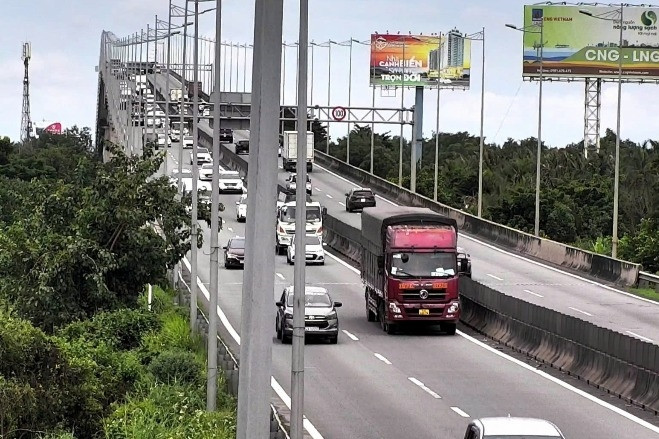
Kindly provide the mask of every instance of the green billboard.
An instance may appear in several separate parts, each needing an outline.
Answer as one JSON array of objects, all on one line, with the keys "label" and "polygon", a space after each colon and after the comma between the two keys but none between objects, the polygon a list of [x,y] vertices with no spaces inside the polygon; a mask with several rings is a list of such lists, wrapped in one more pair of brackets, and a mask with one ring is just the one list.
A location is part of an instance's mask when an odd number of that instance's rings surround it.
[{"label": "green billboard", "polygon": [[[618,7],[598,6],[542,5],[525,5],[524,10],[523,66],[523,77],[534,78],[539,77],[541,64],[543,76],[558,78],[614,78],[618,77],[619,61],[619,54],[622,53],[622,71],[623,79],[644,80],[659,80],[659,30],[658,26],[659,8],[632,6]],[[622,14],[622,52],[620,48],[620,20]]]}]

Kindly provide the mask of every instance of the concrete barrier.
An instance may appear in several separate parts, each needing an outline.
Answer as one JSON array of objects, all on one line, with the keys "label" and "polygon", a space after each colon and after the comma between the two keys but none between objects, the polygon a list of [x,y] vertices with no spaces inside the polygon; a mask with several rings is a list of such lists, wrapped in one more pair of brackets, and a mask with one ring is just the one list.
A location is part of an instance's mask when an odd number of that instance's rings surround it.
[{"label": "concrete barrier", "polygon": [[315,155],[316,162],[332,171],[352,180],[359,185],[372,188],[376,193],[399,204],[429,208],[448,217],[456,219],[461,232],[480,238],[500,247],[564,269],[585,274],[609,282],[629,286],[637,283],[641,265],[608,257],[543,238],[538,238],[530,234],[480,218],[414,193],[388,181],[316,150]]},{"label": "concrete barrier", "polygon": [[529,303],[496,291],[465,276],[460,281],[460,290],[463,313],[461,318],[464,323],[502,343],[610,393],[614,394],[633,404],[659,413],[659,346],[654,345],[553,310]]}]

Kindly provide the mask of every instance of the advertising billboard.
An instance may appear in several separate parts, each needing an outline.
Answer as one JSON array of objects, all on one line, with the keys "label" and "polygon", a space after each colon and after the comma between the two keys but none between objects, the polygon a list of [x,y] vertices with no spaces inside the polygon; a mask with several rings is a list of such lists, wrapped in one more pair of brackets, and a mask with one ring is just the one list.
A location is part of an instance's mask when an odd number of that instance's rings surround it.
[{"label": "advertising billboard", "polygon": [[459,31],[455,30],[441,36],[441,46],[439,36],[371,34],[370,79],[371,85],[380,86],[413,86],[436,87],[440,82],[442,87],[468,89],[470,84],[471,46],[471,40],[466,39]]},{"label": "advertising billboard", "polygon": [[[620,8],[607,6],[525,5],[524,10],[523,65],[523,77],[539,77],[540,58],[542,53],[543,76],[562,78],[614,78],[618,77],[620,33]],[[658,24],[659,8],[651,8],[631,6],[623,8],[622,64],[623,78],[637,80],[659,80],[659,31]],[[542,26],[543,42],[540,42],[540,26]]]}]

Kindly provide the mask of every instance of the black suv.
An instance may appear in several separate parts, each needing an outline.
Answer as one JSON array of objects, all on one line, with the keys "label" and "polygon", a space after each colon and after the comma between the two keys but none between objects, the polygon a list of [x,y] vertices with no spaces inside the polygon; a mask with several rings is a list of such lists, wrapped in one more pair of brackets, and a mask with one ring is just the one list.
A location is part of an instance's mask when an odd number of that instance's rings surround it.
[{"label": "black suv", "polygon": [[220,142],[233,143],[233,133],[232,129],[228,128],[220,128]]},{"label": "black suv", "polygon": [[357,209],[362,209],[366,207],[375,207],[376,204],[375,196],[370,188],[352,188],[346,195],[345,207],[346,211],[351,212]]},{"label": "black suv", "polygon": [[230,239],[227,246],[223,247],[224,251],[224,262],[225,268],[237,267],[242,268],[244,267],[245,248],[245,237],[235,237]]},{"label": "black suv", "polygon": [[249,153],[249,140],[240,140],[235,143],[235,152],[236,154]]},{"label": "black suv", "polygon": [[457,247],[457,251],[458,273],[464,275],[470,278],[472,277],[472,267],[470,255],[461,247]]}]

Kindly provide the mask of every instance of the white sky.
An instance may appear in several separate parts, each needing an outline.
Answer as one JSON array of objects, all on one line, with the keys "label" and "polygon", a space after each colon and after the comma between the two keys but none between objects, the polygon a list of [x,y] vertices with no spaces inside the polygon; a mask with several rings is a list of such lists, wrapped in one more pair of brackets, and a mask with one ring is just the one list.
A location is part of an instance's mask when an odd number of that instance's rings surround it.
[{"label": "white sky", "polygon": [[[2,33],[0,59],[0,133],[17,141],[20,126],[23,70],[21,50],[22,41],[31,41],[33,58],[30,65],[32,121],[61,121],[65,127],[73,125],[94,127],[96,114],[97,78],[94,68],[98,63],[101,30],[109,30],[122,37],[154,23],[154,14],[166,20],[168,0],[34,0],[3,2]],[[522,24],[523,5],[533,3],[516,0],[337,0],[310,0],[310,40],[342,42],[351,39],[368,40],[372,31],[421,33],[445,32],[455,27],[466,33],[478,32],[484,25],[486,29],[485,133],[487,140],[501,143],[509,137],[518,139],[537,135],[537,84],[521,81],[521,33],[505,28],[504,23]],[[584,83],[576,83],[546,83],[544,89],[543,139],[552,146],[562,146],[583,138]],[[481,62],[481,42],[474,42],[472,48],[472,91],[442,91],[440,114],[440,131],[467,131],[477,136],[479,128]],[[651,97],[657,94],[656,85],[625,85],[623,89],[622,120],[622,137],[638,141],[657,137],[653,115],[659,114],[659,103]],[[224,0],[223,40],[243,43],[252,41],[254,1],[249,0]],[[354,45],[352,106],[370,106],[371,92],[368,86],[368,46]],[[331,105],[347,105],[348,73],[348,48],[333,46],[332,53]],[[315,57],[314,103],[327,104],[327,49],[316,48]],[[602,98],[602,134],[606,128],[615,128],[616,104],[616,86],[605,83]],[[298,1],[285,0],[284,39],[291,43],[297,40]],[[287,50],[286,102],[292,104],[295,97],[295,48]],[[435,91],[426,92],[424,131],[427,136],[435,129]],[[214,15],[208,12],[200,20],[200,34],[210,36],[214,35]],[[376,106],[392,107],[400,105],[400,95],[396,98],[377,98]],[[345,124],[332,126],[332,136],[345,134]],[[398,126],[380,126],[377,131],[390,129],[397,134]],[[411,89],[404,105],[414,104]],[[183,0],[175,0],[175,4],[183,5]]]}]

